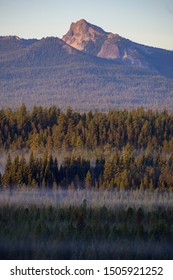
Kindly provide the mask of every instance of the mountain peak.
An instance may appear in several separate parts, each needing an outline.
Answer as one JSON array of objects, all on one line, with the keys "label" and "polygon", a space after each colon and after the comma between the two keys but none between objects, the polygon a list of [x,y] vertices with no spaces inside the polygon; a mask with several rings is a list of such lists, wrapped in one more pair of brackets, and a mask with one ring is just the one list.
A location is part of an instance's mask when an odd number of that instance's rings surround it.
[{"label": "mountain peak", "polygon": [[106,32],[101,28],[88,22],[84,19],[82,19],[72,24],[71,25],[69,31],[63,36],[62,40],[73,47],[81,51],[84,51],[89,52],[89,48],[93,48],[93,44],[100,38],[101,39],[105,37],[108,33]]},{"label": "mountain peak", "polygon": [[104,58],[111,59],[119,59],[121,55],[120,52],[119,48],[116,44],[122,39],[118,34],[114,34],[109,32],[106,32],[101,28],[88,22],[84,19],[83,19],[71,24],[69,31],[63,36],[62,40],[66,42],[69,45],[81,51],[88,53],[88,54]]},{"label": "mountain peak", "polygon": [[89,33],[90,35],[97,34],[102,35],[107,33],[101,28],[88,22],[84,19],[82,19],[76,22],[71,24],[69,32],[71,30],[72,32],[77,33]]},{"label": "mountain peak", "polygon": [[114,60],[118,60],[124,63],[140,67],[149,67],[149,65],[145,58],[146,54],[149,51],[144,47],[120,36],[118,34],[114,34],[110,32],[106,32],[101,28],[97,26],[90,23],[83,19],[82,19],[74,23],[72,23],[69,30],[66,35],[63,36],[62,40],[66,42],[69,45],[79,50],[98,57]]},{"label": "mountain peak", "polygon": [[80,19],[80,20],[76,22],[72,22],[70,29],[71,28],[81,28],[79,29],[85,28],[90,25],[92,24],[88,23],[85,19]]}]

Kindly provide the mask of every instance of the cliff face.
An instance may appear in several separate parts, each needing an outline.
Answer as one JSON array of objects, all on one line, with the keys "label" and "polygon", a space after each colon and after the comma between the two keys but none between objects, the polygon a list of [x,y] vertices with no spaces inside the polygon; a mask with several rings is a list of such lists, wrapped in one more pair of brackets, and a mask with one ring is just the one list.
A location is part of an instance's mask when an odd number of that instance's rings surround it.
[{"label": "cliff face", "polygon": [[97,55],[98,52],[101,46],[105,40],[107,36],[107,33],[102,29],[101,28],[91,24],[82,19],[82,20],[79,21],[75,23],[72,23],[69,30],[66,35],[64,35],[62,39],[68,44],[81,51],[85,51],[92,54]]},{"label": "cliff face", "polygon": [[112,59],[120,57],[118,49],[115,43],[120,37],[120,36],[110,33],[105,32],[104,30],[97,26],[93,25],[82,19],[82,20],[75,22],[77,23],[72,23],[69,30],[66,35],[63,36],[62,40],[66,42],[68,44],[81,51],[87,52],[87,53],[101,57],[106,58],[112,58]]}]

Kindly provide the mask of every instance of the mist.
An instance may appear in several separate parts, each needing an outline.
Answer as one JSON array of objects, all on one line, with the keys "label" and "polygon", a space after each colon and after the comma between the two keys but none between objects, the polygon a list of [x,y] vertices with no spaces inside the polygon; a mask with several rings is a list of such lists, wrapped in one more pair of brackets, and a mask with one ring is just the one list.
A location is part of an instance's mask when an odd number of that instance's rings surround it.
[{"label": "mist", "polygon": [[60,207],[79,206],[83,204],[88,207],[95,208],[99,208],[104,206],[109,209],[120,208],[126,209],[130,207],[137,209],[140,207],[147,211],[158,209],[160,207],[167,209],[172,208],[173,204],[173,192],[169,191],[164,191],[162,192],[157,190],[153,191],[130,190],[126,191],[112,190],[91,190],[81,189],[73,190],[65,190],[60,188],[56,189],[41,188],[35,187],[21,187],[17,186],[12,189],[0,189],[0,205],[3,206],[7,205],[17,207],[23,206],[27,207],[33,205],[40,206],[38,207],[45,206]]}]

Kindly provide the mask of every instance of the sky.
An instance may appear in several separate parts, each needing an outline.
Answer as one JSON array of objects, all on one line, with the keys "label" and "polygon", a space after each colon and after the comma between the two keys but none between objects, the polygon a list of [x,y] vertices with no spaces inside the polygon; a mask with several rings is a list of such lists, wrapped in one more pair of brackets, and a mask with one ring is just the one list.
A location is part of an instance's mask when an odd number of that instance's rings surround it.
[{"label": "sky", "polygon": [[100,26],[106,31],[118,34],[135,42],[147,45],[166,49],[173,50],[173,0],[0,0],[0,36],[15,35],[24,38],[39,38],[53,36],[61,38],[68,30],[72,22],[76,22],[82,18],[93,24]]}]

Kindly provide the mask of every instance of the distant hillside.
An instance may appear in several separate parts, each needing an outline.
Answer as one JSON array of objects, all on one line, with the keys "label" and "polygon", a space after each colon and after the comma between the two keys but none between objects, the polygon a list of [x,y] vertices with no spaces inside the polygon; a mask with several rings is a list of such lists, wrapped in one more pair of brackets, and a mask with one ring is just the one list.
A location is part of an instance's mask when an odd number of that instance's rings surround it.
[{"label": "distant hillside", "polygon": [[31,45],[36,42],[37,42],[37,39],[29,39],[31,40],[22,39],[16,36],[0,36],[0,58],[9,54],[17,52],[20,50],[24,49],[30,45]]},{"label": "distant hillside", "polygon": [[[19,107],[23,102],[30,107],[37,105],[47,106],[54,105],[61,108],[65,108],[69,105],[78,110],[85,111],[96,109],[105,111],[111,108],[126,108],[131,109],[135,107],[142,106],[161,110],[165,108],[169,110],[173,110],[173,73],[172,52],[139,45],[121,37],[104,31],[100,28],[87,23],[83,20],[77,23],[79,35],[78,41],[73,43],[68,40],[73,40],[76,29],[76,24],[72,24],[69,32],[61,39],[52,37],[44,38],[40,40],[33,39],[29,40],[22,39],[15,36],[0,37],[0,107]],[[131,57],[133,57],[134,63],[130,59],[130,49],[133,45],[137,48],[136,61],[134,58],[134,50],[131,49]],[[113,42],[118,44],[108,48],[102,47],[106,44],[105,40]],[[126,52],[128,58],[122,57],[123,51]],[[80,37],[82,32],[86,33],[86,38]],[[93,40],[97,41],[97,46],[92,45]],[[91,36],[87,42],[87,36]]]}]

